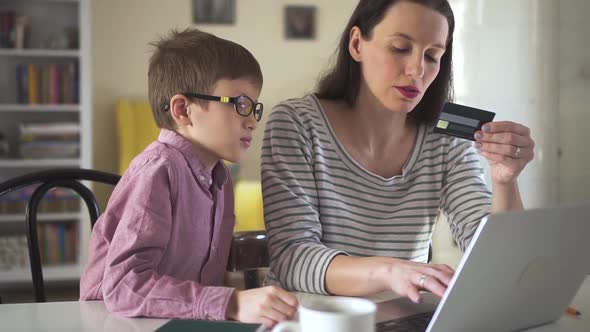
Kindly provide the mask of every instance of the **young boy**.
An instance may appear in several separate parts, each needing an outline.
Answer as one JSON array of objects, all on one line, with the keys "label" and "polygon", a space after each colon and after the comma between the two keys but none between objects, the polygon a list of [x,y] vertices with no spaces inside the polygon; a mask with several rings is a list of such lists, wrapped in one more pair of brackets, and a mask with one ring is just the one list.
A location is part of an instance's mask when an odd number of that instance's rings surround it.
[{"label": "young boy", "polygon": [[293,295],[274,286],[242,291],[221,286],[227,261],[234,223],[232,184],[222,160],[240,161],[251,144],[252,136],[262,115],[262,104],[256,103],[263,81],[259,64],[250,52],[240,45],[194,29],[188,29],[182,32],[172,31],[168,36],[153,44],[155,51],[150,60],[148,75],[149,97],[154,118],[161,131],[159,138],[134,159],[112,194],[105,212],[94,226],[89,245],[89,257],[80,284],[80,300],[103,300],[108,310],[127,316],[219,320],[231,319],[271,326],[293,316],[298,302]]}]

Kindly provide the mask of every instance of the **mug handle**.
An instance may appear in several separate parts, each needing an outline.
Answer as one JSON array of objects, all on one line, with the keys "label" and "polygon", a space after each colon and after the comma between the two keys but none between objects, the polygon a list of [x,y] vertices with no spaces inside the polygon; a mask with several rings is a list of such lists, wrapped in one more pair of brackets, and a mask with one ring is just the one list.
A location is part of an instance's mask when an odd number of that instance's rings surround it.
[{"label": "mug handle", "polygon": [[276,325],[272,330],[272,332],[301,332],[301,329],[299,323],[294,321],[285,321]]}]

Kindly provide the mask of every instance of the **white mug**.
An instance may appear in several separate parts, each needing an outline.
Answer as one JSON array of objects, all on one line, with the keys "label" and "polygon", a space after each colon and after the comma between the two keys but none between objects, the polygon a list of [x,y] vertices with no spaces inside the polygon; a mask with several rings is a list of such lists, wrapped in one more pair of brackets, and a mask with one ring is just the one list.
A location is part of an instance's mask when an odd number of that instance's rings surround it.
[{"label": "white mug", "polygon": [[372,302],[366,299],[346,297],[320,297],[311,299],[307,299],[300,304],[298,312],[299,318],[299,322],[289,321],[280,323],[273,328],[272,332],[370,332],[375,332],[375,319],[376,305]]}]

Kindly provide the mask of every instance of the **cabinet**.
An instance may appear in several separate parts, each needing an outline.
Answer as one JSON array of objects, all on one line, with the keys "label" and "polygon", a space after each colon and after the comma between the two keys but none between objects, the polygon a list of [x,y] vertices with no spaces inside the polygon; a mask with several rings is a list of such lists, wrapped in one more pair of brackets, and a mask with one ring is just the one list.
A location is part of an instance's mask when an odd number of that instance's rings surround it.
[{"label": "cabinet", "polygon": [[[92,131],[91,122],[91,80],[89,0],[1,0],[0,5],[0,130],[3,142],[0,151],[0,181],[29,172],[56,167],[76,167],[91,168]],[[80,199],[75,197],[64,198],[68,191],[54,193],[52,201],[47,200],[45,210],[38,218],[44,245],[42,255],[45,261],[43,268],[45,281],[78,281],[85,260],[84,253],[90,229],[85,210],[80,211]],[[14,195],[0,202],[0,287],[11,287],[15,284],[30,284],[31,277],[27,257],[26,262],[19,258],[24,236],[24,219],[23,202]]]}]

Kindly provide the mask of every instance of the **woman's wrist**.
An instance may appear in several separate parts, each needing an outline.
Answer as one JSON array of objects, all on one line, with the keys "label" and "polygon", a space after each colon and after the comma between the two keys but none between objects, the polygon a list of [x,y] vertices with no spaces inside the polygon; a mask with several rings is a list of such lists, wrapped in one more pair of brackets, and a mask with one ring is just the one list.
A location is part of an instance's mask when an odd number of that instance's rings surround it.
[{"label": "woman's wrist", "polygon": [[395,263],[395,259],[386,257],[371,257],[367,259],[374,260],[373,267],[369,274],[369,284],[379,285],[378,292],[386,291],[391,289],[391,280],[392,270]]},{"label": "woman's wrist", "polygon": [[507,183],[501,183],[493,182],[492,199],[492,212],[498,212],[523,209],[523,205],[521,200],[517,181],[515,179],[513,182]]},{"label": "woman's wrist", "polygon": [[337,255],[329,265],[326,274],[325,282],[327,292],[332,295],[353,296],[365,296],[381,292],[389,289],[390,277],[390,266],[393,259],[386,257],[353,257],[342,255]]},{"label": "woman's wrist", "polygon": [[494,190],[498,189],[501,190],[513,190],[518,188],[517,178],[512,180],[507,182],[503,181],[499,181],[492,179],[492,185]]},{"label": "woman's wrist", "polygon": [[514,182],[505,183],[501,182],[492,182],[492,194],[498,196],[505,197],[509,199],[510,199],[519,193],[518,186],[518,184],[516,180],[512,181]]}]

